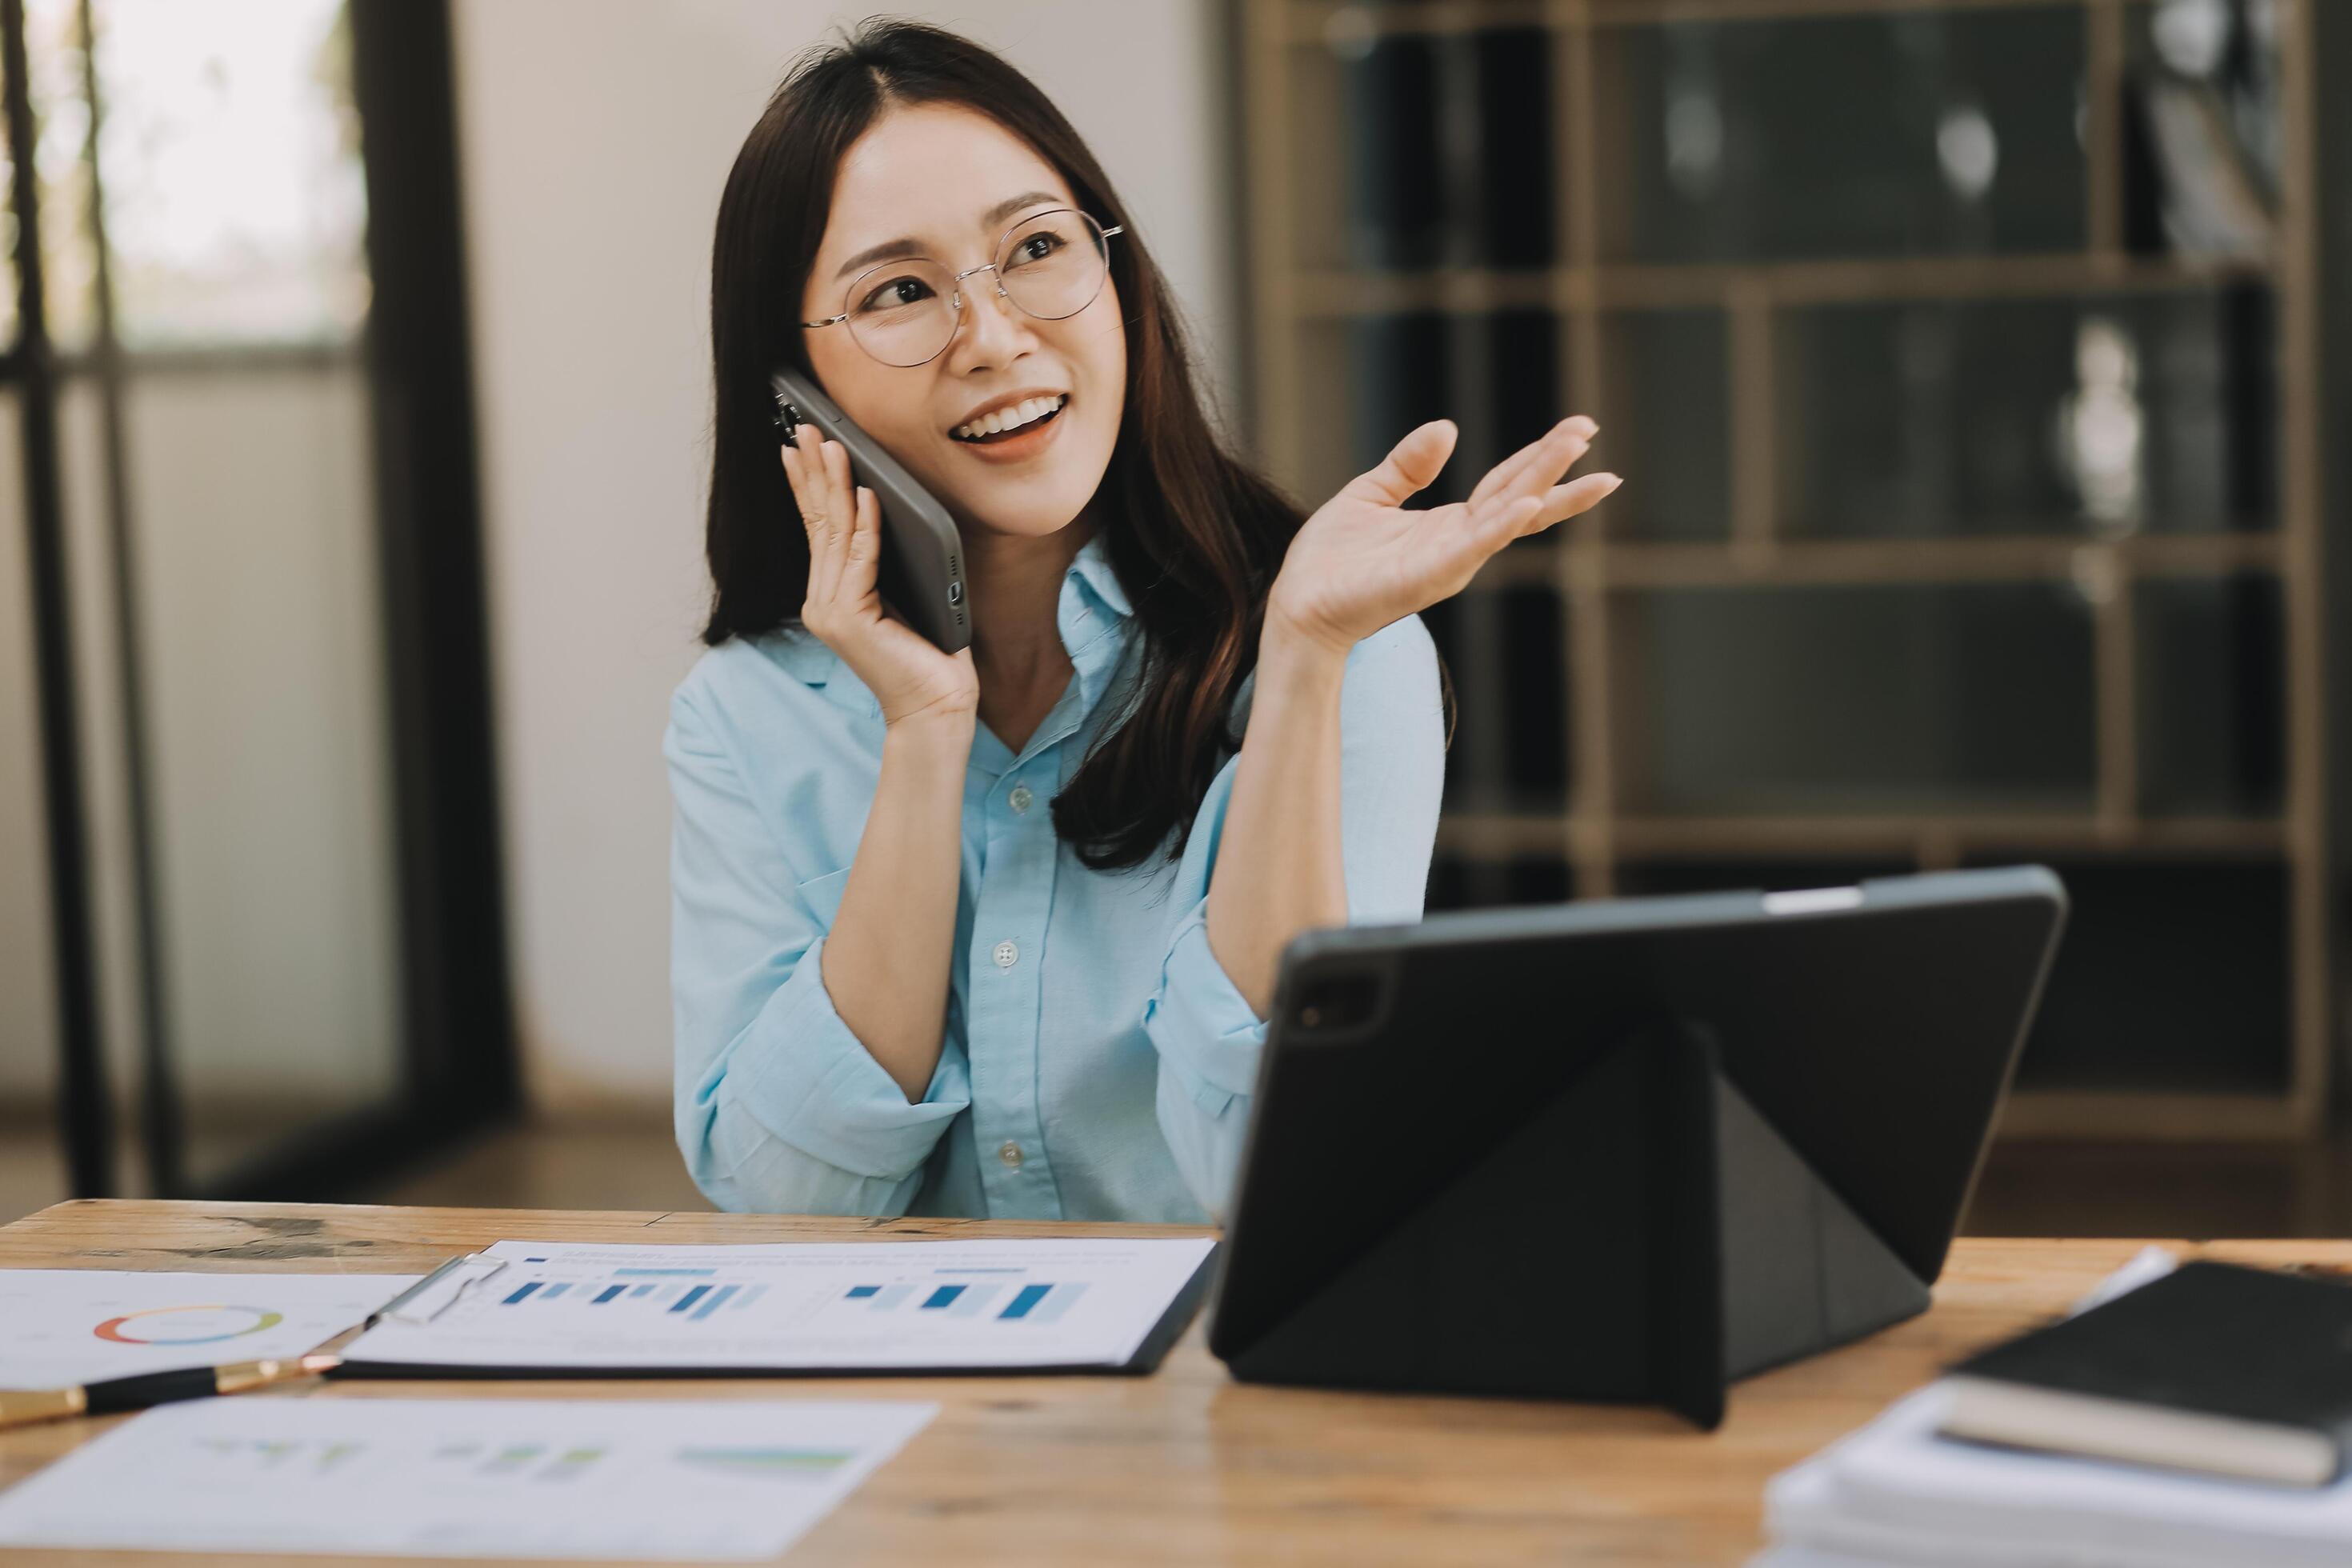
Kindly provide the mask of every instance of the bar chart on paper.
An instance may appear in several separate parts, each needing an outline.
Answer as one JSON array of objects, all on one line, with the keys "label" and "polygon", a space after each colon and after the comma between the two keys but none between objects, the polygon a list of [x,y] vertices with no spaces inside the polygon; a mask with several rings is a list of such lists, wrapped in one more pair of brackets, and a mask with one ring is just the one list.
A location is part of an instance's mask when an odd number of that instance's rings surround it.
[{"label": "bar chart on paper", "polygon": [[256,1562],[283,1552],[447,1557],[555,1557],[642,1560],[772,1559],[926,1424],[936,1406],[899,1401],[298,1400],[261,1398],[194,1401],[163,1406],[121,1425],[0,1496],[0,1547],[209,1550]]},{"label": "bar chart on paper", "polygon": [[842,1301],[854,1309],[867,1311],[937,1311],[950,1319],[992,1318],[1002,1322],[1051,1323],[1058,1321],[1087,1289],[1085,1282],[943,1282],[926,1287],[911,1284],[853,1285],[843,1293]]},{"label": "bar chart on paper", "polygon": [[501,1242],[481,1256],[489,1270],[425,1318],[383,1322],[347,1351],[347,1370],[421,1365],[453,1368],[758,1371],[954,1370],[1127,1366],[1182,1302],[1189,1306],[1213,1243],[1204,1238],[772,1245],[697,1247]]}]

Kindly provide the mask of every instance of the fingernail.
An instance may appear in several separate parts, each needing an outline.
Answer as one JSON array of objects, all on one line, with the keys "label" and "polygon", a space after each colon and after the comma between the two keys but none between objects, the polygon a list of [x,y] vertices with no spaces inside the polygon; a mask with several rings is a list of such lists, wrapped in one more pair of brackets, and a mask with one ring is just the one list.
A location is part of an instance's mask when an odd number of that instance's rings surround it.
[{"label": "fingernail", "polygon": [[1563,421],[1563,426],[1575,431],[1586,439],[1591,438],[1598,431],[1597,423],[1586,416],[1574,416]]},{"label": "fingernail", "polygon": [[1602,494],[1612,493],[1621,486],[1622,482],[1622,477],[1613,473],[1610,473],[1601,476],[1608,481]]}]

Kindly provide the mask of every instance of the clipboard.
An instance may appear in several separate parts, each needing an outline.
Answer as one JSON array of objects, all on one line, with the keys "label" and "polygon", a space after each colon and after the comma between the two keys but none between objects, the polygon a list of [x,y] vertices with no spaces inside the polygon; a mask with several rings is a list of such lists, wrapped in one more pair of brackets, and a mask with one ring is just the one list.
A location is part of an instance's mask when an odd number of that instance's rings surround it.
[{"label": "clipboard", "polygon": [[[545,1318],[547,1354],[493,1360],[369,1354],[366,1331],[342,1351],[342,1363],[332,1375],[346,1378],[459,1380],[752,1378],[1055,1375],[1149,1375],[1198,1315],[1215,1274],[1217,1248],[1213,1241],[1173,1245],[1200,1249],[1192,1259],[1172,1258],[1185,1269],[1132,1351],[1111,1356],[1041,1356],[1036,1359],[840,1361],[808,1365],[785,1355],[688,1360],[671,1356],[637,1363],[580,1359],[563,1354],[563,1319]],[[428,1331],[465,1303],[478,1317],[484,1301],[518,1299],[531,1289],[522,1260],[483,1252],[454,1257],[368,1317],[365,1331],[385,1324]],[[1042,1320],[1058,1286],[1032,1285],[1007,1289],[992,1303],[991,1315],[1024,1316],[1035,1299]],[[880,1256],[874,1248],[971,1247],[976,1243],[912,1242],[854,1244],[852,1250]],[[680,1284],[677,1310],[685,1312],[709,1287]],[[1002,1286],[981,1280],[950,1289],[1003,1290]],[[1066,1238],[1045,1244],[1006,1241],[1008,1247],[1075,1244]],[[791,1251],[791,1244],[755,1249],[772,1255]],[[833,1244],[806,1244],[810,1251],[838,1252]],[[686,1250],[655,1246],[635,1250],[657,1254]],[[973,1267],[959,1272],[974,1275],[1006,1272]],[[570,1308],[567,1321],[579,1323],[581,1310]],[[501,1243],[529,1249],[549,1244]],[[690,1249],[701,1253],[727,1251],[723,1247]],[[1102,1237],[1104,1245],[1137,1246]],[[682,1272],[651,1268],[623,1272]]]},{"label": "clipboard", "polygon": [[1799,893],[1696,895],[1434,916],[1416,926],[1313,932],[1292,944],[1280,974],[1209,1343],[1244,1381],[1665,1405],[1705,1429],[1721,1422],[1730,1382],[1865,1335],[1925,1310],[1976,1174],[2064,921],[2063,888],[2048,869],[2032,867],[1899,878]]}]

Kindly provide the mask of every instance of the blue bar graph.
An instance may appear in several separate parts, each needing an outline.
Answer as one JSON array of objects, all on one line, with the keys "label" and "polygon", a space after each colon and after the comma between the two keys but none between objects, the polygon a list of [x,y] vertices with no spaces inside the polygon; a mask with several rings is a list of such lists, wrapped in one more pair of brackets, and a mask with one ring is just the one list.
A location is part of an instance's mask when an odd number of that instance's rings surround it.
[{"label": "blue bar graph", "polygon": [[1022,1287],[1009,1304],[999,1315],[1000,1319],[1015,1320],[1028,1317],[1040,1301],[1052,1290],[1053,1286],[1032,1284]]},{"label": "blue bar graph", "polygon": [[502,1301],[501,1305],[512,1305],[520,1302],[538,1289],[541,1282],[538,1281],[530,1281],[517,1289]]},{"label": "blue bar graph", "polygon": [[650,1284],[641,1284],[631,1289],[629,1293],[633,1299],[645,1296],[654,1291],[656,1287]]},{"label": "blue bar graph", "polygon": [[732,1304],[732,1310],[740,1310],[749,1306],[764,1293],[766,1286],[762,1284],[754,1284],[745,1288]]},{"label": "blue bar graph", "polygon": [[696,1304],[702,1297],[709,1292],[711,1287],[705,1285],[696,1285],[685,1292],[668,1310],[672,1313],[687,1311]]},{"label": "blue bar graph", "polygon": [[922,1303],[922,1310],[942,1310],[951,1305],[967,1289],[961,1285],[948,1285],[936,1288]]},{"label": "blue bar graph", "polygon": [[546,1286],[541,1297],[541,1300],[552,1300],[564,1294],[569,1289],[569,1282],[557,1282]]},{"label": "blue bar graph", "polygon": [[947,1316],[958,1318],[975,1317],[1002,1289],[999,1284],[982,1283],[963,1288],[961,1296],[947,1309]]},{"label": "blue bar graph", "polygon": [[847,1298],[853,1300],[871,1298],[878,1294],[881,1287],[871,1285],[863,1285],[851,1288],[847,1292]]},{"label": "blue bar graph", "polygon": [[629,1288],[619,1284],[614,1284],[607,1287],[594,1297],[593,1304],[603,1304],[610,1301],[622,1295]]},{"label": "blue bar graph", "polygon": [[1064,1283],[1054,1286],[1047,1297],[1029,1313],[1030,1321],[1042,1323],[1050,1323],[1061,1318],[1087,1288],[1084,1283]]},{"label": "blue bar graph", "polygon": [[1057,1284],[1034,1284],[1024,1286],[998,1316],[1002,1320],[1026,1320],[1041,1323],[1056,1321],[1087,1289],[1084,1283]]},{"label": "blue bar graph", "polygon": [[698,1321],[708,1318],[738,1291],[738,1287],[730,1284],[719,1287],[690,1314],[693,1319]]}]

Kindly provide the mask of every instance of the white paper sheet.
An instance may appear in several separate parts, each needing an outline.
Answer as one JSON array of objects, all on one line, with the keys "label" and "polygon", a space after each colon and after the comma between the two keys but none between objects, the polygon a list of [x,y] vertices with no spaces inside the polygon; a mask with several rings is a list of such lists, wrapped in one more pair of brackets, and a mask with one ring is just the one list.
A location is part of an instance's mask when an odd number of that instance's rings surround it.
[{"label": "white paper sheet", "polygon": [[0,1387],[33,1389],[66,1386],[116,1376],[299,1355],[359,1322],[417,1279],[417,1275],[175,1272],[57,1269],[0,1269]]},{"label": "white paper sheet", "polygon": [[345,1352],[354,1361],[492,1367],[866,1369],[1117,1366],[1129,1363],[1214,1245],[1204,1238],[1013,1240],[718,1246],[622,1246],[503,1241],[486,1251],[506,1266],[423,1322],[387,1320]]},{"label": "white paper sheet", "polygon": [[160,1406],[78,1449],[0,1497],[0,1546],[601,1559],[760,1559],[778,1555],[925,1426],[938,1406],[916,1403],[440,1400],[250,1395]]}]

